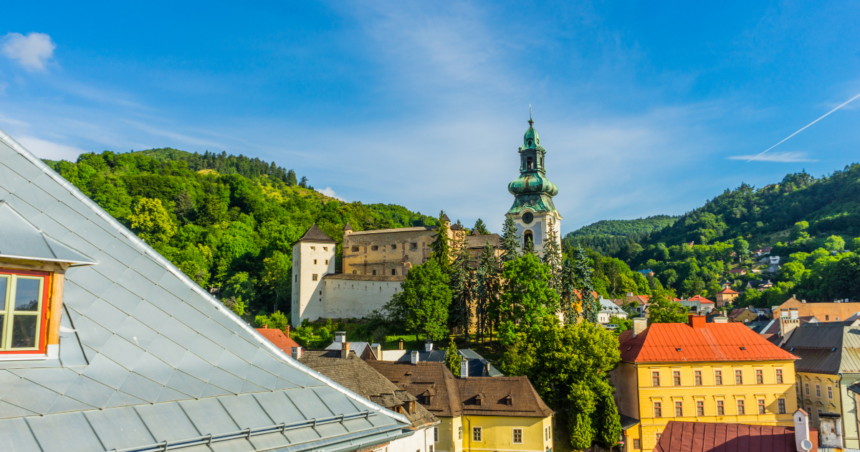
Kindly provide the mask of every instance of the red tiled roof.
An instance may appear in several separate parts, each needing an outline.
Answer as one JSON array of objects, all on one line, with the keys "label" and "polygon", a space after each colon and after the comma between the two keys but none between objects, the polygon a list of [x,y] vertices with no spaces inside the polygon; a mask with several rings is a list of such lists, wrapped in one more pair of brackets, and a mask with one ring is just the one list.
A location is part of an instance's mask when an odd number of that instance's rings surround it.
[{"label": "red tiled roof", "polygon": [[680,323],[671,324],[657,323],[651,325],[634,338],[632,329],[623,332],[619,338],[622,362],[689,362],[779,360],[794,360],[799,358],[774,345],[742,323],[704,323],[705,316],[691,316],[691,320],[695,321],[696,327]]},{"label": "red tiled roof", "polygon": [[719,294],[737,294],[739,293],[735,291],[728,287],[719,292]]},{"label": "red tiled roof", "polygon": [[[757,425],[748,425],[728,423],[713,423],[669,421],[661,435],[659,442],[653,450],[655,452],[701,452],[724,451],[789,452],[803,452],[797,450],[793,427]],[[818,448],[818,436],[816,430],[810,428],[810,438],[813,446],[810,452],[816,452]]]},{"label": "red tiled roof", "polygon": [[258,332],[275,345],[289,355],[292,353],[292,347],[299,347],[299,345],[282,331],[276,328],[256,328],[257,333]]},{"label": "red tiled roof", "polygon": [[714,302],[707,299],[699,295],[696,295],[688,299],[688,301],[699,301],[701,305],[702,304],[714,304]]}]

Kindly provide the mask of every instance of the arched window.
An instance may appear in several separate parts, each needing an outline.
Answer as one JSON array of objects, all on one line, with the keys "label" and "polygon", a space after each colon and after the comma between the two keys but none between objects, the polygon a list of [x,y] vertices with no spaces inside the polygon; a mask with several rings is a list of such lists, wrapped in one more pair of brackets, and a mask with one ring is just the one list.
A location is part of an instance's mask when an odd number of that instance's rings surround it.
[{"label": "arched window", "polygon": [[532,170],[533,168],[533,161],[532,157],[528,157],[527,160],[527,168],[528,170]]},{"label": "arched window", "polygon": [[534,243],[534,238],[532,230],[528,230],[523,233],[523,246],[525,247],[526,243],[529,242]]}]

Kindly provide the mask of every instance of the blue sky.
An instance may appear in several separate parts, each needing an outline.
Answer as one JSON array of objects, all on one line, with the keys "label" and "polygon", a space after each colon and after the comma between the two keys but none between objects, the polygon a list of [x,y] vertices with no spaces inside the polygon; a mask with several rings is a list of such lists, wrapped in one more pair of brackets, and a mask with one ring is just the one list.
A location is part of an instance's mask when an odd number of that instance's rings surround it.
[{"label": "blue sky", "polygon": [[350,201],[394,203],[434,216],[440,209],[470,225],[480,216],[496,232],[513,200],[505,186],[517,176],[517,147],[521,144],[530,105],[547,155],[548,177],[561,188],[556,200],[564,233],[601,219],[628,219],[657,214],[681,214],[743,181],[760,187],[803,169],[818,177],[858,161],[860,100],[844,107],[756,160],[747,160],[859,93],[860,85],[860,6],[855,2],[723,2],[706,7],[685,2],[475,2],[295,2],[273,7],[212,2],[189,7],[175,2],[79,4],[18,2],[4,6],[4,29],[0,33],[0,126],[41,157],[74,159],[79,152],[136,150],[168,146],[191,151],[219,151],[256,156],[295,170],[318,189]]}]

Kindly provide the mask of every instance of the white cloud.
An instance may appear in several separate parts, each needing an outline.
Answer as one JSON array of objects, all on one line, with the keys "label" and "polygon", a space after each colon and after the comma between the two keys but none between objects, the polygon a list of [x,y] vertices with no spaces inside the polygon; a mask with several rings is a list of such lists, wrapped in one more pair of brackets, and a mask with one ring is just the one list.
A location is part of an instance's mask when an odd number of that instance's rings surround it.
[{"label": "white cloud", "polygon": [[25,35],[13,32],[8,34],[3,37],[0,52],[9,59],[15,60],[28,71],[45,70],[45,63],[53,57],[53,53],[56,45],[48,34],[32,32]]},{"label": "white cloud", "polygon": [[740,155],[727,157],[728,159],[733,160],[755,161],[788,163],[803,162],[816,162],[819,160],[808,158],[805,153],[799,152],[784,152],[782,153],[772,153],[760,155]]},{"label": "white cloud", "polygon": [[23,135],[16,138],[19,143],[38,157],[42,159],[75,161],[80,154],[87,152],[81,149],[50,141],[30,136]]},{"label": "white cloud", "polygon": [[338,195],[337,194],[331,187],[327,187],[321,190],[316,190],[320,193],[326,196],[337,199],[341,201],[346,201],[346,200]]}]

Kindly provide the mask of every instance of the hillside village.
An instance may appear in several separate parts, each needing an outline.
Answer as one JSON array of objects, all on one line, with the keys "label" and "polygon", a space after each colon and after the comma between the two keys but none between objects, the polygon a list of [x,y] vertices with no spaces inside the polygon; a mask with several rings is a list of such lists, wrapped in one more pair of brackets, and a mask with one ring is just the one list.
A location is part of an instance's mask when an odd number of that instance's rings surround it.
[{"label": "hillside village", "polygon": [[[238,174],[222,175],[208,167],[228,168],[232,157],[158,152],[156,161],[140,155],[86,154],[76,162],[42,162],[8,135],[0,135],[1,286],[5,297],[0,314],[0,428],[1,450],[32,450],[32,444],[65,444],[62,450],[306,450],[455,452],[477,450],[536,451],[568,450],[675,451],[697,444],[796,451],[860,448],[857,398],[860,393],[860,369],[854,356],[860,348],[860,303],[854,295],[857,239],[826,238],[826,250],[794,251],[813,240],[798,223],[786,242],[753,249],[740,237],[730,245],[678,243],[663,261],[612,258],[561,240],[561,217],[552,200],[561,190],[546,178],[550,163],[531,118],[517,157],[519,177],[507,186],[514,199],[500,234],[491,233],[481,221],[470,229],[440,213],[437,219],[413,214],[397,206],[347,208],[336,200],[314,200],[305,180],[266,162],[249,162]],[[716,248],[720,283],[683,286],[663,278],[672,252],[713,260]],[[836,300],[808,300],[799,295],[765,297],[776,290],[807,289],[811,272],[834,272]],[[279,205],[312,223],[301,230],[293,220],[267,223],[265,209]],[[75,426],[76,446],[69,446],[57,432]],[[138,166],[164,173],[145,183]],[[192,163],[200,189],[184,176]],[[237,193],[224,198],[207,185]],[[659,229],[638,237],[646,244]],[[302,205],[318,213],[304,216]]]}]

